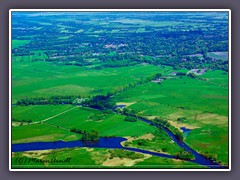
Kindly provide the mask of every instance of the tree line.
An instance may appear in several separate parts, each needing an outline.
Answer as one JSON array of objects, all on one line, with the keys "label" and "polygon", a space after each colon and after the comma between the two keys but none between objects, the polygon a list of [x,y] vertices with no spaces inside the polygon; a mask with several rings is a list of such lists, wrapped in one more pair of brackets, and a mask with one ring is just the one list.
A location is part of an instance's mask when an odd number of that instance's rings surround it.
[{"label": "tree line", "polygon": [[80,130],[75,128],[73,128],[69,131],[79,134],[83,135],[82,136],[81,140],[84,141],[98,141],[100,137],[99,132],[98,132],[95,130],[88,131],[84,130]]},{"label": "tree line", "polygon": [[178,139],[182,141],[184,137],[183,138],[183,134],[180,130],[173,126],[166,120],[156,117],[153,121],[154,124],[160,125],[160,127],[162,126],[166,128],[172,132]]}]

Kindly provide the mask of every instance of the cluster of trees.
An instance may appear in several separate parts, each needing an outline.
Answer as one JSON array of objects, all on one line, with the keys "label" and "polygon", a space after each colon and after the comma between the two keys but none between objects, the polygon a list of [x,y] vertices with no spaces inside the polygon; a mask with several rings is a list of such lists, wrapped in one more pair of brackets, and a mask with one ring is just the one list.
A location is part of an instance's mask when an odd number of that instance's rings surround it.
[{"label": "cluster of trees", "polygon": [[[165,17],[164,21],[169,21],[170,25],[167,24],[159,29],[159,27],[148,25],[143,32],[138,32],[138,28],[134,25],[129,24],[127,28],[120,22],[111,22],[111,27],[98,24],[86,23],[81,23],[82,34],[77,33],[79,29],[79,22],[75,21],[74,18],[83,21],[91,21],[91,18],[80,17],[71,17],[72,21],[56,21],[52,16],[49,20],[45,17],[37,18],[33,21],[26,17],[15,19],[13,25],[13,39],[30,40],[30,43],[16,48],[12,51],[15,56],[28,56],[34,51],[40,50],[44,51],[47,56],[47,61],[64,61],[66,65],[73,65],[80,66],[94,64],[95,62],[89,62],[85,59],[94,58],[98,59],[97,63],[102,62],[102,66],[96,68],[107,67],[116,67],[134,65],[138,63],[146,62],[156,65],[160,64],[173,66],[175,69],[184,68],[190,69],[195,68],[203,68],[206,64],[212,69],[217,69],[228,70],[228,62],[215,61],[207,56],[207,52],[228,51],[228,36],[227,19],[224,19],[221,23],[215,19],[210,19],[207,17],[198,17],[202,22],[200,27],[192,24],[193,19],[188,19],[188,23],[184,18],[184,25],[171,25],[171,21],[182,20],[181,16],[176,17],[172,15]],[[154,21],[158,21],[163,17],[153,15],[148,17]],[[196,56],[188,57],[192,54],[202,54],[204,59],[200,59]],[[109,16],[105,23],[109,23],[116,18],[113,16]],[[121,32],[112,34],[111,32],[116,29],[116,25]],[[65,30],[60,30],[59,25],[64,27]],[[94,18],[107,18],[102,16],[97,16]],[[46,24],[46,22],[52,24],[51,28]],[[111,48],[106,48],[106,45],[111,45]],[[68,37],[60,39],[61,36]],[[141,15],[140,19],[145,19]],[[101,30],[101,33],[95,33]],[[45,22],[41,24],[38,22]],[[177,19],[172,19],[174,17]],[[74,61],[77,63],[72,63]]]},{"label": "cluster of trees", "polygon": [[82,136],[81,140],[84,141],[98,141],[100,137],[99,132],[95,131],[97,130],[92,130],[88,132],[89,131],[84,130],[84,131],[74,128],[73,128],[69,131],[76,133],[83,135]]},{"label": "cluster of trees", "polygon": [[221,164],[222,162],[219,160],[217,160],[217,154],[212,154],[207,151],[202,153],[206,158],[207,158],[213,161]]},{"label": "cluster of trees", "polygon": [[188,75],[186,75],[192,78],[196,78],[198,76],[196,74],[192,73],[188,73]]},{"label": "cluster of trees", "polygon": [[111,95],[111,94],[108,93],[107,95],[98,95],[91,97],[93,98],[88,99],[83,102],[82,103],[83,106],[87,106],[92,108],[102,110],[111,109],[114,105],[114,104],[108,101],[108,100]]},{"label": "cluster of trees", "polygon": [[81,96],[76,96],[72,95],[62,96],[58,95],[60,96],[43,97],[26,98],[18,100],[16,104],[17,105],[23,106],[34,105],[38,105],[55,104],[74,104],[74,100],[78,99],[76,98],[81,98]]},{"label": "cluster of trees", "polygon": [[[37,97],[31,98],[29,97],[21,99],[17,101],[16,105],[25,106],[32,105],[36,105],[57,104],[79,104],[93,108],[102,110],[106,109],[110,109],[115,105],[107,100],[112,96],[115,95],[120,92],[122,92],[129,89],[141,84],[149,82],[154,79],[158,78],[162,76],[160,73],[157,73],[145,78],[142,78],[132,83],[127,84],[123,86],[116,88],[112,91],[107,93],[107,95],[98,95],[94,96],[91,98],[87,98],[79,96],[69,95],[62,95],[47,97]],[[77,99],[85,99],[80,102],[75,100]]]},{"label": "cluster of trees", "polygon": [[173,156],[177,157],[175,158],[179,158],[189,160],[194,160],[195,158],[195,156],[190,152],[186,150],[183,149],[181,150]]},{"label": "cluster of trees", "polygon": [[28,123],[32,123],[32,120],[19,120],[15,118],[12,118],[13,123],[14,122],[26,123],[30,124]]},{"label": "cluster of trees", "polygon": [[184,72],[177,72],[176,76],[185,76],[187,74]]},{"label": "cluster of trees", "polygon": [[182,132],[175,127],[173,126],[166,120],[156,117],[153,121],[154,124],[160,125],[160,127],[162,126],[166,128],[172,132],[178,139],[182,141],[184,137],[183,136]]},{"label": "cluster of trees", "polygon": [[187,76],[192,78],[196,78],[198,76],[196,74],[192,73],[188,73],[188,74],[185,72],[177,72],[176,76]]},{"label": "cluster of trees", "polygon": [[136,122],[138,120],[134,117],[128,116],[124,119],[124,121],[131,122]]},{"label": "cluster of trees", "polygon": [[[110,97],[117,94],[118,93],[125,91],[138,85],[141,84],[149,82],[154,79],[161,77],[161,74],[159,73],[157,73],[155,74],[145,78],[141,78],[141,79],[136,81],[132,83],[127,84],[124,86],[123,86],[116,88],[112,91],[107,93],[107,95],[98,95],[91,97],[93,98],[87,99],[81,103],[83,106],[87,106],[93,108],[102,110],[107,109],[113,109],[111,108],[115,105],[114,104],[108,101]],[[126,111],[125,109],[127,108],[124,108],[125,111]],[[127,112],[123,112],[125,113]]]},{"label": "cluster of trees", "polygon": [[181,117],[177,119],[178,122],[182,122],[186,120],[186,118],[185,117]]},{"label": "cluster of trees", "polygon": [[143,154],[137,153],[130,151],[126,151],[121,149],[117,149],[115,150],[109,150],[110,155],[109,159],[113,159],[115,157],[122,158],[120,159],[124,158],[128,158],[133,160],[136,159],[143,158],[144,156]]},{"label": "cluster of trees", "polygon": [[110,68],[108,67],[113,68],[120,67],[129,66],[133,66],[138,64],[140,62],[127,60],[121,60],[123,61],[111,62],[110,62],[103,64],[100,66],[95,67],[94,69],[99,69]]}]

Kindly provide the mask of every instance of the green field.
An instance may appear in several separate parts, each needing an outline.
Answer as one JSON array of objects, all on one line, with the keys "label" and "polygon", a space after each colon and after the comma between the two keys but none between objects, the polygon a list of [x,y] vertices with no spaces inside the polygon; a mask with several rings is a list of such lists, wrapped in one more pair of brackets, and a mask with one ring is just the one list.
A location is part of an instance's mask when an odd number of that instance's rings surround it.
[{"label": "green field", "polygon": [[[216,71],[212,72],[210,71],[201,76],[208,79],[205,81],[188,78],[189,77],[167,79],[160,84],[152,83],[151,82],[134,88],[120,94],[111,99],[115,102],[120,102],[133,103],[127,108],[137,111],[139,115],[144,116],[150,119],[154,118],[156,116],[167,120],[174,126],[180,129],[180,127],[185,127],[192,130],[185,140],[189,145],[201,153],[211,155],[215,157],[224,164],[228,164],[228,88],[227,83],[228,75],[222,71]],[[184,118],[184,120],[178,121],[178,118]],[[202,141],[202,139],[206,139],[206,141]],[[222,144],[222,146],[218,146],[218,144]]]},{"label": "green field", "polygon": [[[14,168],[204,168],[204,166],[197,165],[197,164],[185,161],[168,159],[166,158],[154,157],[150,155],[143,154],[131,152],[124,150],[111,150],[96,148],[73,148],[69,149],[68,148],[64,149],[52,150],[37,151],[33,151],[18,153],[13,153],[12,164]],[[66,160],[67,158],[71,158],[70,162],[62,163],[51,162],[54,157],[58,160]],[[25,162],[21,164],[18,163],[18,158],[21,157],[25,158]],[[48,164],[40,161],[51,161]],[[35,161],[30,159],[34,157]]]},{"label": "green field", "polygon": [[[140,136],[144,134],[153,132],[156,130],[154,127],[147,125],[144,123],[140,121],[134,122],[128,122],[124,121],[125,116],[114,114],[105,114],[96,110],[81,108],[77,109],[75,109],[64,114],[60,116],[54,118],[48,121],[48,123],[49,123],[71,129],[71,128],[75,128],[83,130],[89,130],[93,129],[98,131],[99,132],[101,136],[117,136],[121,137],[128,136]],[[96,116],[100,117],[96,119],[95,120]]]},{"label": "green field", "polygon": [[220,59],[223,60],[228,60],[228,52],[210,52],[209,54],[208,52],[208,57],[214,58],[218,60]]},{"label": "green field", "polygon": [[29,43],[31,41],[29,40],[12,40],[12,49],[17,48],[20,46],[23,46]]},{"label": "green field", "polygon": [[[216,77],[209,76],[209,81],[204,81],[193,79],[187,77],[179,78],[175,79],[175,78],[168,79],[164,81],[160,84],[150,82],[148,83],[129,90],[120,94],[111,99],[115,102],[126,102],[133,103],[129,108],[139,111],[140,114],[148,115],[159,116],[166,118],[172,114],[173,115],[177,113],[187,116],[200,113],[205,112],[226,116],[228,115],[228,110],[227,106],[228,98],[228,87],[223,87],[218,83],[210,83],[215,81]],[[227,75],[220,74],[218,81],[226,81]]]},{"label": "green field", "polygon": [[[160,168],[205,168],[214,162],[221,165],[228,167],[229,163],[229,78],[229,12],[129,12],[109,12],[12,12],[11,47],[11,118],[10,122],[12,143],[16,144],[32,142],[81,141],[84,145],[90,143],[99,143],[99,148],[64,148],[44,150],[27,151],[12,153],[12,162],[13,168]],[[106,140],[111,137],[127,138],[119,149],[112,149],[115,145]],[[51,163],[44,161],[54,158],[62,159],[73,158],[68,164]],[[194,160],[194,151],[200,153],[208,159],[209,164],[201,165],[204,158],[200,156],[193,161],[185,161],[177,159]],[[143,150],[170,155],[170,158],[162,158],[153,153],[153,155],[144,154]],[[17,161],[22,157],[28,160],[35,157],[39,162],[25,162],[19,165]],[[193,151],[182,148],[185,144],[191,147]],[[184,132],[183,128],[187,128],[189,132]],[[137,149],[143,153],[136,153]],[[110,146],[101,145],[105,143]]]},{"label": "green field", "polygon": [[12,107],[12,118],[14,118],[18,120],[30,120],[33,122],[38,122],[40,121],[56,115],[72,108],[74,107],[70,105],[59,106],[57,105],[46,105],[42,106],[40,105],[36,105],[34,106],[16,106]]},{"label": "green field", "polygon": [[64,130],[60,128],[53,127],[45,124],[29,124],[31,125],[26,125],[14,127],[12,127],[12,143],[19,143],[36,142],[40,141],[41,142],[45,142],[61,140],[68,141],[79,140],[81,137],[81,135]]},{"label": "green field", "polygon": [[[88,108],[80,108],[68,109],[72,106],[58,105],[47,106],[32,106],[32,111],[28,111],[31,109],[28,107],[17,107],[13,109],[13,117],[18,117],[19,112],[25,112],[25,117],[36,116],[36,112],[43,112],[41,118],[37,117],[33,118],[34,122],[29,124],[25,124],[20,126],[13,127],[12,130],[13,138],[12,136],[13,143],[27,142],[46,141],[52,141],[63,140],[67,141],[72,140],[76,140],[80,139],[81,135],[68,131],[74,128],[79,129],[83,131],[89,131],[94,130],[98,131],[101,137],[113,136],[120,137],[126,137],[129,139],[134,138],[135,140],[131,142],[126,142],[124,145],[127,147],[138,147],[142,149],[151,150],[164,153],[168,153],[173,155],[181,150],[175,143],[171,142],[171,139],[162,131],[157,130],[157,128],[149,125],[141,121],[134,122],[130,122],[124,121],[125,116],[112,113],[108,113],[104,111],[100,111]],[[143,139],[148,136],[147,133],[155,137],[146,144],[142,146],[138,146],[137,142]],[[53,116],[49,116],[45,121],[46,115],[47,109],[51,110],[52,115],[59,114],[61,109],[64,113],[52,118],[48,118]]]},{"label": "green field", "polygon": [[34,54],[22,56],[12,56],[12,61],[26,61],[24,62],[28,61],[26,62],[39,61],[44,61],[47,57],[47,55],[43,53],[46,51],[39,50],[37,51],[32,51],[30,52]]},{"label": "green field", "polygon": [[35,62],[31,63],[25,62],[12,62],[12,70],[14,73],[12,77],[12,92],[13,96],[12,101],[14,104],[18,99],[26,97],[47,97],[55,95],[77,95],[86,96],[100,94],[105,94],[123,86],[149,76],[155,73],[169,70],[169,68],[162,68],[150,65],[141,65],[128,67],[114,68],[106,68],[102,70],[97,70],[89,69],[85,67],[69,66],[60,66],[45,62]]},{"label": "green field", "polygon": [[[60,113],[60,109],[63,113],[64,112],[72,107],[71,106],[61,105],[55,105],[48,106],[32,106],[32,112],[28,106],[23,107],[19,107],[13,108],[13,117],[20,117],[17,115],[21,112],[19,111],[24,112],[24,117],[33,117],[34,122],[28,125],[19,126],[13,128],[13,140],[18,139],[16,140],[22,139],[23,142],[25,138],[29,142],[28,138],[34,135],[35,132],[37,137],[43,134],[49,134],[45,133],[50,129],[55,130],[51,126],[44,124],[39,124],[42,119],[42,123],[46,123],[68,129],[76,128],[78,129],[90,131],[91,130],[97,130],[100,134],[102,136],[139,136],[143,135],[147,133],[152,133],[156,131],[155,127],[147,125],[141,121],[133,122],[128,122],[124,121],[124,116],[112,113],[110,114],[102,112],[97,110],[86,108],[76,108],[58,116],[52,118],[46,121],[44,119]],[[58,128],[54,128],[59,132],[69,135],[74,135],[74,133],[67,132]],[[21,134],[21,131],[24,132],[29,130],[29,134]],[[35,113],[40,113],[41,112],[41,116],[37,117]],[[41,128],[37,131],[32,131],[33,127],[34,129]],[[43,112],[47,113],[49,108],[49,117]],[[45,139],[45,141],[50,141],[53,139]],[[33,141],[35,140],[33,137]],[[52,132],[55,133],[55,131]]]}]

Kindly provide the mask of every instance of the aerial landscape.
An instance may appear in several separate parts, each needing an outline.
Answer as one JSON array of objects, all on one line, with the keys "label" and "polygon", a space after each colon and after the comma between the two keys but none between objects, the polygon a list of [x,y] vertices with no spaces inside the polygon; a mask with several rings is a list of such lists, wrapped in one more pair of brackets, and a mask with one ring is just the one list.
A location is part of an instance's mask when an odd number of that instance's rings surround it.
[{"label": "aerial landscape", "polygon": [[89,12],[11,11],[11,116],[10,120],[11,132],[11,169],[229,169],[229,33],[229,15],[227,11],[210,12],[204,11],[153,12],[145,11],[133,12],[129,11]]}]

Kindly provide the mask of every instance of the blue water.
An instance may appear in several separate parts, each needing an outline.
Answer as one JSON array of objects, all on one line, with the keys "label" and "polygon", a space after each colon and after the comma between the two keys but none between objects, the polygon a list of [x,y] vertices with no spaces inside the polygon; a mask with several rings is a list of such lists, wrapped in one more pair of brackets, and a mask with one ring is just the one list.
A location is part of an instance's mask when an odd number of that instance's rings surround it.
[{"label": "blue water", "polygon": [[[182,158],[177,158],[173,156],[165,154],[154,152],[149,151],[136,148],[130,148],[121,146],[121,142],[127,140],[126,138],[118,137],[106,137],[104,138],[100,138],[99,141],[93,142],[79,141],[81,140],[75,141],[70,141],[66,142],[62,141],[50,142],[34,142],[30,143],[12,144],[12,152],[21,152],[25,151],[42,150],[54,149],[67,148],[82,147],[101,148],[116,149],[116,148],[128,150],[136,152],[140,152],[145,154],[149,154],[155,156],[167,158],[181,159]],[[163,127],[165,131],[178,146],[190,152],[195,156],[195,160],[185,160],[209,167],[210,168],[226,168],[209,159],[208,159],[192,149],[186,144],[184,142],[177,139],[174,134],[171,133],[168,129]],[[159,127],[160,126],[156,124],[152,124],[152,122],[143,118],[139,119],[149,124]]]},{"label": "blue water", "polygon": [[188,136],[188,135],[191,131],[191,129],[188,129],[184,127],[179,128],[183,131],[183,135],[184,137]]},{"label": "blue water", "polygon": [[19,152],[37,150],[42,150],[55,149],[66,148],[83,147],[102,148],[122,148],[121,142],[126,140],[126,138],[116,137],[111,137],[107,138],[100,138],[99,141],[94,142],[80,141],[81,140],[74,141],[70,141],[64,142],[66,141],[47,142],[33,142],[29,143],[13,144],[12,147],[12,152]]},{"label": "blue water", "polygon": [[[171,139],[180,147],[191,153],[195,156],[195,160],[191,160],[189,161],[194,162],[198,164],[206,166],[210,168],[225,168],[217,163],[209,159],[208,159],[191,148],[186,144],[182,141],[176,138],[176,136],[170,131],[167,128],[163,127],[162,127]],[[153,124],[152,121],[142,118],[138,118],[141,120],[149,124],[153,125],[157,127],[159,127],[159,125],[157,124]]]}]

